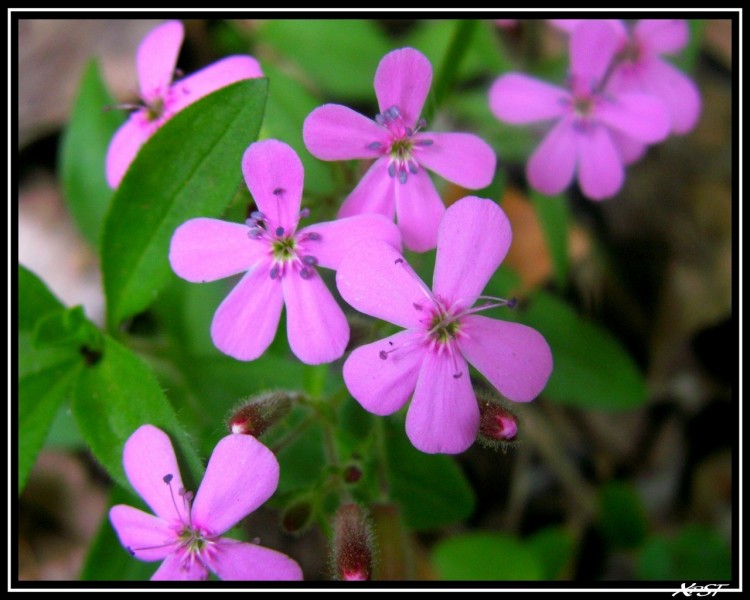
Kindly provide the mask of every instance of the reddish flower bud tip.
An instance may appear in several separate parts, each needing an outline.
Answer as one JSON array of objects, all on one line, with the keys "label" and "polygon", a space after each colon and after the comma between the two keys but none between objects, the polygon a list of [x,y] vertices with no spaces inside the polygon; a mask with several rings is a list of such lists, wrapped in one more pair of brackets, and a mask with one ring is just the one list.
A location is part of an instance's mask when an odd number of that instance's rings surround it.
[{"label": "reddish flower bud tip", "polygon": [[355,464],[351,464],[345,467],[343,474],[344,481],[349,484],[353,484],[359,481],[363,474],[361,468]]},{"label": "reddish flower bud tip", "polygon": [[363,509],[354,503],[340,506],[335,516],[334,528],[333,567],[335,576],[338,580],[347,581],[366,581],[372,579],[373,559],[373,541],[370,525]]},{"label": "reddish flower bud tip", "polygon": [[315,511],[311,499],[307,497],[298,498],[286,507],[281,516],[281,527],[286,533],[293,534],[299,534],[306,530],[312,522]]},{"label": "reddish flower bud tip", "polygon": [[489,399],[485,397],[479,397],[480,415],[480,425],[478,439],[486,445],[500,448],[506,450],[509,445],[516,440],[519,432],[519,419],[514,413],[497,399]]},{"label": "reddish flower bud tip", "polygon": [[292,400],[297,396],[294,392],[278,391],[262,393],[247,399],[234,409],[227,420],[227,426],[231,434],[244,434],[259,437],[272,425],[282,418],[290,410]]}]

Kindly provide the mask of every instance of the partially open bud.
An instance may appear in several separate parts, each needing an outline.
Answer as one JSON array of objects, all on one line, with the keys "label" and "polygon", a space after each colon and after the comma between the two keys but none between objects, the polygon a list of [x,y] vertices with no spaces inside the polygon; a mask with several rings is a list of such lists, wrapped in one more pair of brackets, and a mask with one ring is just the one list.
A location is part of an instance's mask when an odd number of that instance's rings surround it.
[{"label": "partially open bud", "polygon": [[296,392],[280,391],[271,391],[252,396],[244,401],[233,410],[227,420],[227,425],[230,433],[251,435],[257,437],[263,434],[266,430],[289,412],[292,402],[297,396]]},{"label": "partially open bud", "polygon": [[501,449],[505,452],[516,441],[519,430],[519,419],[501,399],[477,389],[477,395],[480,411],[480,425],[477,439],[485,445]]},{"label": "partially open bud", "polygon": [[333,558],[333,568],[335,579],[345,581],[371,581],[373,568],[373,538],[370,525],[363,509],[358,504],[342,504],[336,513],[334,523]]},{"label": "partially open bud", "polygon": [[344,467],[343,472],[343,478],[346,484],[354,484],[358,482],[362,477],[363,473],[361,467],[355,463],[351,463]]}]

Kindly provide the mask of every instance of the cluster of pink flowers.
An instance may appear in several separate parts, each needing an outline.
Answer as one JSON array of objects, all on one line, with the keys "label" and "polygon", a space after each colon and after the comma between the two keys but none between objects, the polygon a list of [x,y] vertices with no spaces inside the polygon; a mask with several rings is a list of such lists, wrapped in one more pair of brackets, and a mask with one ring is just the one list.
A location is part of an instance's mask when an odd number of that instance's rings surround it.
[{"label": "cluster of pink flowers", "polygon": [[[343,378],[352,396],[369,412],[386,416],[407,406],[406,433],[416,448],[427,453],[462,453],[477,439],[481,414],[468,366],[472,365],[505,397],[516,402],[530,402],[543,390],[552,372],[553,356],[543,335],[528,326],[481,316],[480,311],[513,306],[516,301],[482,295],[484,288],[508,252],[513,234],[505,212],[494,201],[468,195],[446,209],[426,169],[465,188],[480,189],[492,183],[497,166],[493,149],[475,134],[427,131],[421,113],[431,85],[432,67],[425,56],[410,47],[387,53],[375,73],[374,86],[380,111],[372,120],[342,105],[327,104],[316,109],[304,120],[303,135],[308,151],[321,160],[372,159],[370,168],[344,201],[335,221],[302,225],[312,211],[302,207],[304,171],[298,154],[282,141],[266,140],[249,145],[240,168],[257,207],[242,224],[200,217],[182,223],[172,237],[168,260],[177,275],[191,282],[207,282],[245,273],[216,311],[210,330],[217,349],[243,362],[260,358],[275,337],[284,306],[290,350],[305,364],[327,363],[343,357],[349,342],[349,324],[318,269],[332,269],[340,296],[354,309],[404,328],[396,334],[354,349],[343,363]],[[614,195],[623,184],[624,166],[641,155],[648,145],[693,128],[701,103],[692,83],[660,56],[678,50],[687,41],[684,21],[641,21],[630,33],[620,21],[570,22],[555,23],[570,33],[570,81],[566,90],[515,72],[501,76],[490,89],[490,106],[500,120],[521,124],[554,119],[555,124],[527,163],[530,185],[547,194],[559,193],[577,176],[584,194],[596,200]],[[211,571],[223,579],[301,579],[299,565],[279,552],[222,537],[227,530],[271,496],[278,482],[278,464],[272,453],[250,435],[231,434],[220,441],[210,459],[202,485],[195,495],[184,490],[169,437],[147,424],[136,431],[125,445],[124,466],[128,479],[157,516],[120,504],[109,515],[123,545],[139,560],[163,561],[153,579],[205,579]],[[182,24],[172,21],[157,28],[142,42],[137,59],[143,104],[113,137],[107,160],[107,180],[116,187],[143,143],[171,116],[205,94],[239,79],[263,75],[253,57],[230,57],[176,83],[170,84],[183,34]],[[432,289],[419,278],[402,254],[402,244],[410,251],[437,249]]]},{"label": "cluster of pink flowers", "polygon": [[558,87],[520,73],[505,74],[494,82],[489,92],[490,107],[498,119],[515,125],[553,120],[554,124],[527,164],[527,176],[532,187],[545,194],[557,194],[568,186],[576,174],[582,191],[589,198],[599,200],[613,196],[621,189],[624,181],[624,167],[642,156],[648,145],[664,140],[671,133],[684,134],[693,128],[700,112],[700,98],[695,84],[660,55],[673,53],[684,47],[688,39],[687,23],[683,20],[646,20],[638,22],[631,31],[619,20],[594,21],[558,20],[554,25],[570,33],[570,74],[567,88]]}]

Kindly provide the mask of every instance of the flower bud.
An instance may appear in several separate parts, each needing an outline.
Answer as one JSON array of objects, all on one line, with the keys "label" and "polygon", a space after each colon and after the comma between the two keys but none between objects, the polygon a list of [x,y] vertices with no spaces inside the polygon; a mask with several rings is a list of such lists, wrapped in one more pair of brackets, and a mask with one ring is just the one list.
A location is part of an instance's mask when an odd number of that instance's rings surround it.
[{"label": "flower bud", "polygon": [[519,430],[519,418],[500,399],[489,394],[478,392],[478,400],[480,411],[480,425],[477,439],[486,446],[500,448],[504,451],[516,441]]},{"label": "flower bud", "polygon": [[335,516],[334,523],[333,558],[333,568],[335,579],[345,581],[366,581],[371,580],[373,567],[373,538],[370,525],[364,511],[359,505],[351,503],[340,506]]},{"label": "flower bud", "polygon": [[281,527],[286,533],[293,534],[300,534],[308,528],[312,523],[315,512],[315,507],[311,497],[306,495],[298,497],[285,507],[281,515]]},{"label": "flower bud", "polygon": [[361,468],[358,464],[352,463],[344,467],[343,472],[343,477],[344,481],[348,484],[353,484],[358,482],[362,477],[363,473]]},{"label": "flower bud", "polygon": [[285,416],[290,409],[292,400],[296,399],[297,393],[285,391],[272,391],[263,393],[250,397],[234,409],[227,420],[227,425],[230,433],[251,435],[258,438],[272,425]]}]

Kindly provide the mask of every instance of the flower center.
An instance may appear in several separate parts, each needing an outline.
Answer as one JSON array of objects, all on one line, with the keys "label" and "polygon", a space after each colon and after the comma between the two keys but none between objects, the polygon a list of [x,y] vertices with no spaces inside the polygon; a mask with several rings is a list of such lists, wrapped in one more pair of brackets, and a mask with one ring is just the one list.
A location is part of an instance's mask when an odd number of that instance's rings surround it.
[{"label": "flower center", "polygon": [[457,335],[460,329],[460,321],[454,316],[445,311],[440,310],[433,315],[428,327],[428,335],[433,341],[444,344],[454,339]]},{"label": "flower center", "polygon": [[[307,231],[300,234],[295,233],[300,219],[309,216],[310,210],[306,208],[300,211],[296,222],[287,230],[282,226],[273,226],[265,215],[259,211],[254,211],[244,223],[249,227],[248,236],[251,240],[255,240],[268,244],[271,261],[269,275],[271,279],[279,279],[295,271],[302,279],[308,279],[313,276],[318,261],[316,257],[309,253],[308,242],[320,241],[321,237],[317,232]],[[282,195],[284,190],[278,187],[273,194]]]},{"label": "flower center", "polygon": [[406,124],[401,111],[397,106],[392,106],[381,114],[375,115],[375,121],[390,132],[390,141],[385,145],[379,141],[370,143],[367,147],[372,150],[379,150],[390,156],[388,171],[390,177],[396,177],[401,184],[406,184],[409,173],[414,174],[418,173],[419,164],[414,155],[417,148],[433,145],[433,140],[418,136],[419,131],[425,127],[427,122],[423,119],[419,119],[416,125],[413,129]]}]

